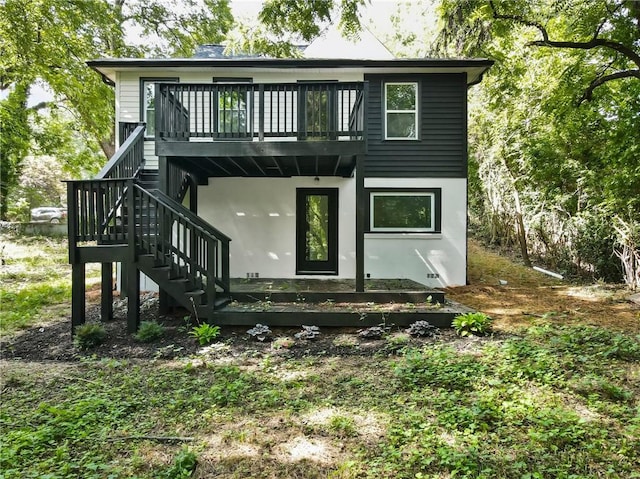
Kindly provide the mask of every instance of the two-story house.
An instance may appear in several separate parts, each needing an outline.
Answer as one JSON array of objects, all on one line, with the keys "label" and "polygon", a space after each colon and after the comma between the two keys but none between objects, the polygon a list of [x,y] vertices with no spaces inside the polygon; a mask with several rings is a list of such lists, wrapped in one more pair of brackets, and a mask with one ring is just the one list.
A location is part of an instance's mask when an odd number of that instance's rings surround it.
[{"label": "two-story house", "polygon": [[[69,183],[70,260],[74,267],[73,325],[84,322],[84,262],[102,262],[105,282],[111,277],[113,263],[122,264],[122,280],[130,299],[130,330],[136,330],[140,283],[151,280],[171,299],[206,316],[222,305],[230,292],[230,278],[354,278],[356,291],[363,291],[366,278],[408,278],[432,288],[465,284],[467,259],[467,88],[479,82],[493,61],[482,59],[395,59],[384,50],[374,58],[303,58],[285,59],[225,56],[220,47],[209,46],[193,58],[143,59],[101,59],[88,62],[115,90],[119,151],[94,180]],[[110,315],[110,293],[103,287],[103,315]],[[307,55],[327,50],[311,44]]]}]

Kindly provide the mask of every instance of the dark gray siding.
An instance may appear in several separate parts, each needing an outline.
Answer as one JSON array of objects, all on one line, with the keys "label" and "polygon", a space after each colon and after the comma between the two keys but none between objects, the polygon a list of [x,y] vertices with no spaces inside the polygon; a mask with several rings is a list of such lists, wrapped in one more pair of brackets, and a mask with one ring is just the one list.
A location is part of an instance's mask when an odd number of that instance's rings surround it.
[{"label": "dark gray siding", "polygon": [[[364,167],[366,177],[438,177],[463,178],[467,176],[466,74],[424,74],[422,75],[365,75],[365,80],[369,81],[368,122],[368,150]],[[384,140],[384,123],[383,84],[387,81],[417,81],[419,86],[419,140]]]}]

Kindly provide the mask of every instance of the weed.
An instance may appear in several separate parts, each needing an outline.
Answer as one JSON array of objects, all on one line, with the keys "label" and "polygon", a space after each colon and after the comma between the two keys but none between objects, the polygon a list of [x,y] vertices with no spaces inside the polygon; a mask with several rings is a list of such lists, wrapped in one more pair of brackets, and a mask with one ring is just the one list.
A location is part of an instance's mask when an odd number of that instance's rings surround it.
[{"label": "weed", "polygon": [[160,479],[186,479],[192,477],[192,476],[197,464],[197,457],[194,452],[187,448],[183,448],[176,456],[172,465],[159,476]]},{"label": "weed", "polygon": [[82,350],[87,350],[98,346],[103,343],[106,338],[106,331],[103,325],[98,323],[87,323],[75,328],[74,345]]},{"label": "weed", "polygon": [[195,338],[200,345],[206,345],[211,343],[216,338],[220,335],[220,327],[211,325],[207,323],[203,323],[193,327],[189,334]]},{"label": "weed", "polygon": [[165,330],[164,326],[155,321],[142,321],[137,332],[133,337],[138,341],[148,343],[156,340],[161,338],[164,334]]},{"label": "weed", "polygon": [[452,323],[452,325],[458,335],[463,336],[483,336],[489,334],[491,331],[491,318],[485,314],[480,312],[474,313],[466,313],[455,317]]},{"label": "weed", "polygon": [[407,346],[412,338],[408,334],[404,333],[395,333],[387,336],[386,339],[386,347],[388,350],[395,351],[399,350]]},{"label": "weed", "polygon": [[272,344],[273,349],[279,350],[282,349],[290,349],[295,343],[295,342],[292,338],[288,337],[279,337],[274,340]]},{"label": "weed", "polygon": [[338,335],[333,339],[332,344],[337,347],[345,347],[349,348],[356,347],[360,344],[357,339],[354,335],[348,334],[342,334]]},{"label": "weed", "polygon": [[339,415],[335,415],[331,417],[328,426],[329,430],[334,431],[332,432],[337,433],[338,437],[352,437],[357,436],[357,433],[354,420],[350,417]]},{"label": "weed", "polygon": [[380,339],[389,332],[391,328],[383,324],[382,324],[364,329],[358,331],[358,336],[369,339]]}]

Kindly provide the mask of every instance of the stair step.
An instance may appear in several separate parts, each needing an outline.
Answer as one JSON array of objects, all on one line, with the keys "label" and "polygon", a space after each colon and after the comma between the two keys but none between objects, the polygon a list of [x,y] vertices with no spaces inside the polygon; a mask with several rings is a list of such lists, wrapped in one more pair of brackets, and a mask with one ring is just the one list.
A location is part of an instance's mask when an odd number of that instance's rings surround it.
[{"label": "stair step", "polygon": [[201,290],[193,290],[191,291],[187,291],[183,294],[188,300],[192,301],[195,306],[199,306],[203,305],[203,304],[202,300],[206,298],[205,291]]}]

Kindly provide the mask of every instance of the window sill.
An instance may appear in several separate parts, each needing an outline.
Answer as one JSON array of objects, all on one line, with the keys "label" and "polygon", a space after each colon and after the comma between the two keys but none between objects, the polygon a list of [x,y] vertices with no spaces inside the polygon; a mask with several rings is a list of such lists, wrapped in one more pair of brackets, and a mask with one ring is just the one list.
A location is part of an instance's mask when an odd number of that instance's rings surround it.
[{"label": "window sill", "polygon": [[365,234],[365,239],[416,239],[435,240],[439,240],[443,237],[441,233],[413,232],[408,232],[404,233],[400,232],[370,232]]}]

